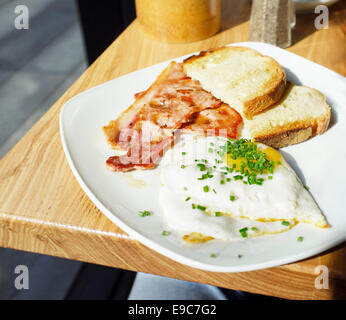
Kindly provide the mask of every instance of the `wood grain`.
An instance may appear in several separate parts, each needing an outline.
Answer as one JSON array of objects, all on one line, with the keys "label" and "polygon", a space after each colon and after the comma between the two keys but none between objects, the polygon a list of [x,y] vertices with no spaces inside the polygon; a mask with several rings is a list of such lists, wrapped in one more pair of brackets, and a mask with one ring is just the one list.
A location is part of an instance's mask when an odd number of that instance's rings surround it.
[{"label": "wood grain", "polygon": [[[66,101],[82,91],[129,72],[175,57],[228,43],[248,40],[250,1],[224,1],[222,29],[218,34],[209,39],[188,44],[167,44],[154,41],[142,34],[137,22],[133,22],[51,108],[0,162],[0,246],[35,252],[132,270],[145,272],[252,292],[292,299],[323,299],[346,298],[346,247],[342,246],[322,255],[297,263],[269,269],[244,273],[213,273],[199,270],[184,266],[158,254],[132,239],[98,211],[81,189],[72,174],[64,157],[59,134],[59,111]],[[294,43],[288,50],[321,64],[346,76],[346,54],[345,39],[346,4],[342,1],[330,7],[330,20],[329,29],[315,30],[313,26],[314,14],[298,16],[296,29],[293,34]],[[316,277],[315,269],[319,264],[328,266],[331,279],[329,289],[315,289],[314,282]]]}]

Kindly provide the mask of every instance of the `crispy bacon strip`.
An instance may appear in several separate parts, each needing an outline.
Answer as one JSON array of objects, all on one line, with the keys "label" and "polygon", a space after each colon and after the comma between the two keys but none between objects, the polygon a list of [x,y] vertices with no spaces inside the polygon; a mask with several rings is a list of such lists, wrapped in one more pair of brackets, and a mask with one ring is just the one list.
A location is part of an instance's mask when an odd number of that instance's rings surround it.
[{"label": "crispy bacon strip", "polygon": [[226,128],[226,135],[230,137],[236,137],[238,126],[243,121],[237,112],[203,89],[199,83],[186,76],[180,63],[172,62],[161,74],[149,89],[135,95],[136,101],[115,120],[111,121],[108,126],[103,127],[109,143],[115,149],[126,151],[126,155],[110,157],[106,163],[109,169],[115,171],[127,171],[135,169],[149,169],[153,168],[165,150],[172,145],[174,132],[181,127],[186,132],[199,133],[208,129],[215,129],[218,133],[220,128]]},{"label": "crispy bacon strip", "polygon": [[228,138],[236,139],[238,135],[238,131],[239,127],[242,123],[242,119],[239,113],[232,108],[231,108],[226,104],[224,104],[218,108],[204,110],[194,115],[189,123],[184,124],[181,128],[182,133],[186,133],[211,135],[222,136]]},{"label": "crispy bacon strip", "polygon": [[138,143],[138,150],[135,146],[136,151],[133,153],[133,149],[129,149],[128,153],[123,156],[112,156],[107,159],[106,164],[109,170],[119,172],[124,172],[139,169],[145,170],[146,169],[151,169],[155,167],[159,159],[163,154],[164,151],[170,148],[174,137],[169,137],[158,143],[153,146],[144,146]]},{"label": "crispy bacon strip", "polygon": [[152,133],[156,134],[151,137],[153,142],[160,141],[170,136],[174,130],[180,128],[183,123],[189,122],[190,116],[195,113],[208,108],[217,108],[223,103],[214,97],[208,92],[202,89],[200,83],[186,76],[180,63],[172,62],[161,74],[151,87],[147,91],[139,93],[137,100],[115,120],[111,121],[108,126],[102,127],[111,146],[115,149],[125,150],[126,147],[122,138],[124,129],[126,131],[130,128],[134,130],[140,131],[146,122],[150,122]]},{"label": "crispy bacon strip", "polygon": [[[163,95],[165,94],[164,89],[170,86],[172,82],[179,82],[185,79],[186,80],[190,79],[185,74],[182,69],[182,65],[174,62],[172,62],[159,76],[153,84],[145,91],[140,93],[135,101],[128,109],[121,113],[119,117],[115,120],[110,121],[109,125],[102,127],[105,133],[108,141],[112,148],[119,150],[127,150],[121,138],[122,131],[137,125],[136,130],[140,130],[140,124],[137,124],[137,120],[141,117],[141,120],[145,119],[145,110],[148,114],[148,108],[160,103],[160,96],[163,100]],[[181,124],[177,124],[177,128]]]}]

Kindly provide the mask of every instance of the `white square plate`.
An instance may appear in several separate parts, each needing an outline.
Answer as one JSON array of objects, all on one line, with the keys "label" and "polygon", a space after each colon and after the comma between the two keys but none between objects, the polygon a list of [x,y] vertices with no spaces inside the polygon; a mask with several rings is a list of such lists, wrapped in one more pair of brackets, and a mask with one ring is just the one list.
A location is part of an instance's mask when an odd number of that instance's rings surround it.
[{"label": "white square plate", "polygon": [[[133,94],[147,89],[169,62],[161,63],[117,78],[81,93],[67,102],[62,109],[60,116],[60,130],[62,142],[67,159],[72,171],[82,188],[93,202],[108,218],[131,236],[149,247],[170,258],[187,265],[205,270],[221,272],[234,272],[247,271],[271,267],[292,262],[312,256],[339,244],[346,240],[346,171],[345,167],[346,161],[346,82],[344,77],[317,64],[284,50],[264,43],[244,42],[231,45],[250,47],[277,60],[285,69],[288,80],[316,88],[326,95],[328,104],[332,107],[332,119],[328,131],[303,143],[285,148],[281,150],[284,157],[294,169],[304,184],[310,187],[310,191],[332,227],[327,229],[319,229],[301,223],[289,231],[281,234],[232,242],[210,241],[202,245],[192,246],[183,245],[170,236],[162,236],[162,215],[157,204],[159,189],[159,180],[158,169],[128,173],[116,173],[106,170],[105,161],[112,153],[103,134],[102,126],[114,119],[134,101]],[[152,216],[142,218],[137,215],[139,210],[149,210],[153,212]],[[210,253],[218,253],[217,258],[211,258]],[[299,236],[305,237],[301,243],[296,240]],[[182,61],[187,55],[173,60]]]}]

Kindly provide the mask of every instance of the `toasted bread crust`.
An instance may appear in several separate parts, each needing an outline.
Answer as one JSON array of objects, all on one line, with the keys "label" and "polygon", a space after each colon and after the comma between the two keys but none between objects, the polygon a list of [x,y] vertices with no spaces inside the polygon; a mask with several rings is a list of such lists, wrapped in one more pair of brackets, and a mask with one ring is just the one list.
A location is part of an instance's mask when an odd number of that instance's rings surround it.
[{"label": "toasted bread crust", "polygon": [[[222,46],[220,47],[213,48],[206,50],[200,51],[199,54],[193,55],[185,59],[183,62],[184,65],[188,63],[190,63],[197,59],[207,55],[207,54],[212,53],[223,49],[227,46]],[[240,46],[239,48],[241,48]]]},{"label": "toasted bread crust", "polygon": [[271,135],[255,137],[253,141],[259,142],[274,148],[282,148],[290,145],[299,143],[305,141],[313,136],[313,127],[307,127],[305,128],[293,129],[280,132]]},{"label": "toasted bread crust", "polygon": [[275,148],[282,148],[291,145],[300,143],[305,141],[317,135],[324,133],[327,129],[329,125],[330,119],[330,113],[329,116],[326,116],[320,119],[315,123],[303,123],[299,125],[301,126],[296,125],[296,128],[292,128],[288,129],[282,128],[279,130],[277,132],[265,135],[253,137],[254,141],[262,143]]},{"label": "toasted bread crust", "polygon": [[325,132],[328,129],[331,117],[331,110],[329,106],[328,105],[328,110],[327,114],[323,117],[319,119],[318,118],[316,130],[316,134],[321,134]]},{"label": "toasted bread crust", "polygon": [[244,116],[248,119],[252,119],[254,115],[258,114],[265,110],[280,100],[285,91],[286,87],[286,79],[284,72],[280,80],[276,81],[275,85],[273,85],[268,91],[263,93],[263,95],[256,98],[246,103],[244,109]]}]

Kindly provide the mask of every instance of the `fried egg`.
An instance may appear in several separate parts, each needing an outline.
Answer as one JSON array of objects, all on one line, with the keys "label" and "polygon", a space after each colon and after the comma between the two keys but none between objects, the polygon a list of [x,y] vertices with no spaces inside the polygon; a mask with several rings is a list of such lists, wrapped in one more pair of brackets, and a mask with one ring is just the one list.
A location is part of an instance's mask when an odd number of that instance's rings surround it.
[{"label": "fried egg", "polygon": [[161,162],[160,167],[161,188],[159,198],[159,204],[163,212],[165,227],[180,233],[186,242],[202,242],[214,239],[235,240],[284,232],[292,228],[299,223],[306,223],[322,228],[328,225],[320,209],[293,170],[278,151],[262,144],[243,139],[235,141],[220,137],[198,137],[186,134],[174,147],[166,152]]}]

